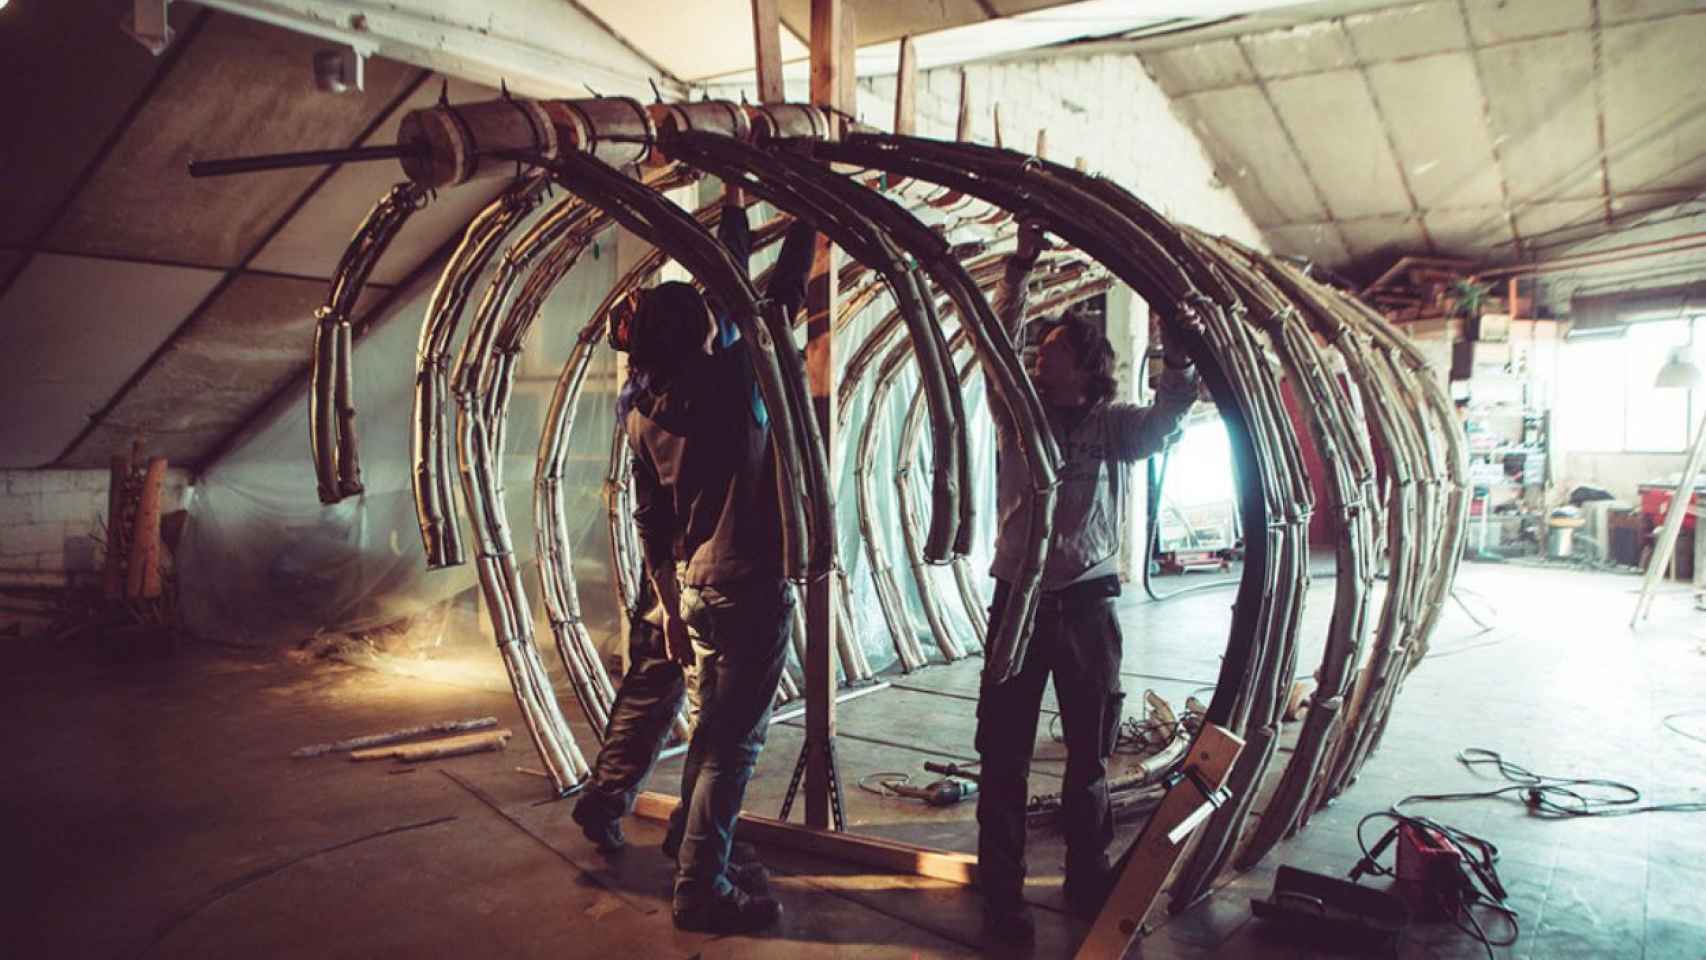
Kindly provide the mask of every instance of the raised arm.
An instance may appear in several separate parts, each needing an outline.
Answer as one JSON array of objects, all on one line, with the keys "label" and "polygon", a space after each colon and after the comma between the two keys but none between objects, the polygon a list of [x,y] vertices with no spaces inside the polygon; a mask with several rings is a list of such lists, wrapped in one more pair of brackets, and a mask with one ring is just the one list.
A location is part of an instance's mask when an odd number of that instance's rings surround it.
[{"label": "raised arm", "polygon": [[785,236],[781,252],[775,265],[765,292],[766,296],[781,303],[789,317],[794,317],[805,302],[809,277],[815,254],[817,232],[809,223],[796,219]]},{"label": "raised arm", "polygon": [[717,231],[718,239],[733,257],[738,268],[744,273],[748,273],[752,247],[751,234],[747,211],[740,190],[731,188],[725,191],[722,214]]},{"label": "raised arm", "polygon": [[1125,462],[1139,461],[1161,451],[1194,405],[1198,392],[1198,376],[1187,355],[1169,346],[1165,355],[1165,368],[1158,381],[1155,402],[1146,408],[1124,403],[1113,405],[1109,411],[1109,437],[1113,458]]},{"label": "raised arm", "polygon": [[[1029,278],[1045,242],[1041,229],[1034,224],[1022,222],[1019,229],[1017,249],[1006,260],[1000,287],[996,294],[993,305],[998,322],[1010,340],[1017,346],[1021,337],[1029,294]],[[1013,424],[1006,408],[990,393],[987,407],[996,426],[998,436],[1011,437]]]}]

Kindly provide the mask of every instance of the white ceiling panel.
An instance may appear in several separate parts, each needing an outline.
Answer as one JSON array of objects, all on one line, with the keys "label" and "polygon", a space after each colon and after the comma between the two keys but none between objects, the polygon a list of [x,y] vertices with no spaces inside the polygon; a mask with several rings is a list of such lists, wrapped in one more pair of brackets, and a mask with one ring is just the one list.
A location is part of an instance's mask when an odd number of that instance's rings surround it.
[{"label": "white ceiling panel", "polygon": [[1422,207],[1468,207],[1500,204],[1502,198],[1491,143],[1484,124],[1462,116],[1463,104],[1478,102],[1479,90],[1471,57],[1466,53],[1450,53],[1401,62],[1371,65],[1367,72],[1383,114],[1390,120],[1391,133],[1411,188]]},{"label": "white ceiling panel", "polygon": [[1405,216],[1343,221],[1338,224],[1343,238],[1349,249],[1350,259],[1361,262],[1388,262],[1407,253],[1429,250],[1420,219]]},{"label": "white ceiling panel", "polygon": [[1499,206],[1477,209],[1430,210],[1425,213],[1425,223],[1439,253],[1448,256],[1463,256],[1473,259],[1485,256],[1499,243],[1507,243],[1512,239],[1504,211]]},{"label": "white ceiling panel", "polygon": [[1698,184],[1698,162],[1706,149],[1706,127],[1702,114],[1702,92],[1706,87],[1706,15],[1668,18],[1604,30],[1605,135],[1610,149],[1609,171],[1614,191],[1677,185],[1676,172],[1692,172]]},{"label": "white ceiling panel", "polygon": [[1706,5],[1699,0],[1599,0],[1601,22],[1608,25],[1634,20],[1671,14],[1701,11]]},{"label": "white ceiling panel", "polygon": [[79,257],[43,254],[32,259],[0,301],[0,408],[9,412],[0,422],[0,467],[35,467],[50,464],[85,425],[87,417],[103,406],[221,279],[222,273],[205,270],[141,265]]},{"label": "white ceiling panel", "polygon": [[[329,277],[363,217],[389,187],[405,178],[395,161],[347,164],[334,174],[280,232],[273,237],[251,264],[256,269],[306,276]],[[372,273],[372,283],[397,284],[459,230],[504,187],[503,177],[470,183],[438,192],[438,197],[408,220]],[[404,114],[436,103],[441,87],[440,79],[433,78],[383,124],[369,142],[383,144],[395,142],[397,128]],[[452,80],[447,90],[451,103],[458,103],[495,98],[498,92],[476,84]]]},{"label": "white ceiling panel", "polygon": [[1163,91],[1175,98],[1197,91],[1253,83],[1254,77],[1237,40],[1229,39],[1157,52],[1143,57]]},{"label": "white ceiling panel", "polygon": [[1517,227],[1525,242],[1541,241],[1563,230],[1574,227],[1604,224],[1606,206],[1603,199],[1557,201],[1528,205],[1514,211]]},{"label": "white ceiling panel", "polygon": [[1243,38],[1242,44],[1257,72],[1266,77],[1279,77],[1337,69],[1352,66],[1356,59],[1344,32],[1335,21],[1324,21],[1299,26],[1291,29],[1259,34]]},{"label": "white ceiling panel", "polygon": [[1601,192],[1598,171],[1598,115],[1595,100],[1590,36],[1583,32],[1505,45],[1479,53],[1493,135],[1499,146],[1503,171],[1513,202],[1534,199],[1584,199]]},{"label": "white ceiling panel", "polygon": [[1592,21],[1592,0],[1465,0],[1470,31],[1477,43],[1485,45],[1569,31],[1577,31],[1587,29]]},{"label": "white ceiling panel", "polygon": [[1434,0],[1434,2],[1413,4],[1348,16],[1343,22],[1358,56],[1365,62],[1414,57],[1465,49],[1469,43],[1466,30],[1456,0]]},{"label": "white ceiling panel", "polygon": [[1256,87],[1246,86],[1192,95],[1181,102],[1192,125],[1207,147],[1221,180],[1231,186],[1255,222],[1260,226],[1325,220],[1327,214],[1316,199],[1309,177],[1291,148],[1274,112]]},{"label": "white ceiling panel", "polygon": [[1352,219],[1391,213],[1407,213],[1412,210],[1382,123],[1359,72],[1349,70],[1273,81],[1268,91],[1289,129],[1295,134],[1305,165],[1316,183],[1329,188],[1328,199],[1334,217]]}]

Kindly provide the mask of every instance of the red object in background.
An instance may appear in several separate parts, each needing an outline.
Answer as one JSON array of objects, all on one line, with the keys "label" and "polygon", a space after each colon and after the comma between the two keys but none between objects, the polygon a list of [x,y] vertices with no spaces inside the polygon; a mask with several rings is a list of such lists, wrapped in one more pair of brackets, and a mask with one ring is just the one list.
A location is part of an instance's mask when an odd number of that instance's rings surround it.
[{"label": "red object in background", "polygon": [[1410,908],[1412,917],[1419,919],[1445,919],[1455,916],[1462,901],[1462,879],[1460,853],[1436,832],[1406,823],[1400,825],[1397,846],[1396,870],[1398,892]]},{"label": "red object in background", "polygon": [[[1662,527],[1676,489],[1676,485],[1642,484],[1638,486],[1641,513],[1648,517],[1654,528]],[[1692,510],[1684,514],[1682,529],[1691,532],[1695,527],[1696,519]],[[1692,508],[1699,508],[1702,503],[1702,491],[1697,487],[1690,502]]]}]

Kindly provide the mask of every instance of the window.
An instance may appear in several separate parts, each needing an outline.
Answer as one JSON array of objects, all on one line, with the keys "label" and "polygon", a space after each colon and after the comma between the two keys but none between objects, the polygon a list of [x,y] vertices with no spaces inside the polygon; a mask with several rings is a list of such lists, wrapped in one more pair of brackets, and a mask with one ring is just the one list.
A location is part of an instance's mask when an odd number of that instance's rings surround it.
[{"label": "window", "polygon": [[1688,448],[1692,429],[1706,413],[1706,386],[1692,389],[1657,388],[1654,380],[1677,346],[1706,350],[1706,317],[1698,317],[1631,324],[1622,338],[1565,342],[1560,352],[1556,426],[1563,446],[1585,452],[1682,452]]}]

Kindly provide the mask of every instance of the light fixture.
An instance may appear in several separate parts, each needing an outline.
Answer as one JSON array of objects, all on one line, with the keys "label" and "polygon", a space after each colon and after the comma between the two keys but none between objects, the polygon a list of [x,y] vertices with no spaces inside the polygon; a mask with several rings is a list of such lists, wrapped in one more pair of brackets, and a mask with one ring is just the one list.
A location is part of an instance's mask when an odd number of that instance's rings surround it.
[{"label": "light fixture", "polygon": [[1655,388],[1693,388],[1701,384],[1702,376],[1699,367],[1693,362],[1691,349],[1685,345],[1672,350],[1667,361],[1661,368],[1655,380]]}]

